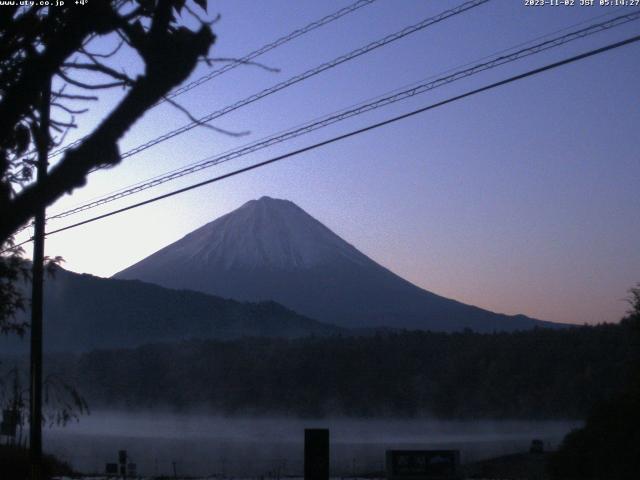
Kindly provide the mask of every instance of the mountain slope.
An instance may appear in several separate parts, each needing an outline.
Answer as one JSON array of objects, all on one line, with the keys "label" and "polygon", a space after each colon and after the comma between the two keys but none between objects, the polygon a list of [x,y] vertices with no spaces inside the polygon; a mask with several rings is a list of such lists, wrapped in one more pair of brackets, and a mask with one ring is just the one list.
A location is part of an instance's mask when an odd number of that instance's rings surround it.
[{"label": "mountain slope", "polygon": [[171,288],[185,288],[240,300],[273,300],[312,318],[352,328],[369,328],[382,326],[450,331],[468,328],[478,331],[511,330],[556,325],[522,316],[509,316],[495,313],[439,296],[415,286],[373,261],[290,201],[262,197],[251,201],[234,211],[215,220],[117,274],[113,278],[142,280]]},{"label": "mountain slope", "polygon": [[[306,318],[274,302],[252,303],[242,303],[197,292],[167,289],[159,286],[136,281],[106,279],[57,269],[55,277],[45,281],[45,296],[44,327],[45,349],[49,351],[85,351],[96,349],[137,347],[141,344],[189,339],[233,339],[245,336],[278,337],[291,338],[312,335],[320,336],[341,333],[342,329]],[[17,349],[14,337],[0,340],[0,346],[4,351]],[[28,343],[28,337],[22,341],[23,347]]]}]

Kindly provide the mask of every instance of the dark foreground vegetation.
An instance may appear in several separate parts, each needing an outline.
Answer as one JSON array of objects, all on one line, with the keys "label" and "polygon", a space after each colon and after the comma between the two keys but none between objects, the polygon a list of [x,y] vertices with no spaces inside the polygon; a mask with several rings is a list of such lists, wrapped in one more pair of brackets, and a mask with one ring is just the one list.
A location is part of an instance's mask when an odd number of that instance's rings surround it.
[{"label": "dark foreground vegetation", "polygon": [[622,393],[596,406],[588,418],[585,427],[574,431],[567,435],[559,451],[553,456],[549,465],[549,470],[553,478],[571,480],[606,479],[611,480],[623,479],[636,480],[640,472],[640,385],[636,384]]},{"label": "dark foreground vegetation", "polygon": [[[26,448],[14,445],[0,445],[0,478],[8,480],[27,479],[29,474],[29,453]],[[49,455],[45,455],[43,459],[43,474],[46,479],[52,476],[72,475],[73,472],[70,466]]]},{"label": "dark foreground vegetation", "polygon": [[640,471],[640,363],[638,357],[640,350],[640,285],[630,290],[631,295],[629,302],[632,307],[627,317],[622,320],[620,327],[628,336],[635,351],[627,378],[622,388],[617,392],[603,400],[594,403],[590,410],[584,427],[573,431],[566,436],[558,452],[553,455],[548,465],[548,471],[553,479],[562,480],[636,480]]},{"label": "dark foreground vegetation", "polygon": [[605,400],[594,403],[587,418],[585,426],[572,432],[566,436],[558,452],[553,455],[548,465],[548,471],[553,479],[562,480],[636,480],[640,471],[640,364],[637,360],[640,348],[640,285],[630,290],[631,295],[630,302],[632,306],[628,316],[622,320],[620,328],[628,334],[635,352],[630,369],[630,377],[620,390]]},{"label": "dark foreground vegetation", "polygon": [[524,418],[529,419],[586,418],[594,405],[613,397],[630,382],[639,353],[639,336],[631,321],[624,323],[556,330],[539,329],[525,332],[487,334],[410,332],[382,334],[366,337],[339,337],[286,340],[255,338],[232,341],[195,341],[144,346],[136,349],[96,351],[80,355],[54,357],[46,361],[50,368],[71,381],[85,395],[93,409],[102,405],[132,408],[207,408],[223,414],[281,414],[303,416],[349,415],[363,417],[432,415],[443,418]]}]

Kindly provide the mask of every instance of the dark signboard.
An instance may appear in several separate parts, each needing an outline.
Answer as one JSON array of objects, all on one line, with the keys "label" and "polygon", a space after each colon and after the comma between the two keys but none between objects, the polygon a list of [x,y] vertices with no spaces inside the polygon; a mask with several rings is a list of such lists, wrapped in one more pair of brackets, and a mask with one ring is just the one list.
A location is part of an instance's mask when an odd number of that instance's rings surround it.
[{"label": "dark signboard", "polygon": [[329,429],[305,429],[304,460],[304,480],[329,480]]},{"label": "dark signboard", "polygon": [[436,480],[455,479],[457,474],[459,459],[459,451],[455,450],[390,450],[386,452],[386,462],[387,478],[390,480],[400,480],[404,479],[421,480]]}]

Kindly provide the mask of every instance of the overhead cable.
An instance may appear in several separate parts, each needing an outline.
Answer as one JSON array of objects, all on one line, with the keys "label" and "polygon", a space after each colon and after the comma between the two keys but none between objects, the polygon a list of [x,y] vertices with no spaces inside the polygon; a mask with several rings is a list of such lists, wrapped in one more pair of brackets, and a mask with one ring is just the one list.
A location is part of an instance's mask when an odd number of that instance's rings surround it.
[{"label": "overhead cable", "polygon": [[[303,27],[295,30],[251,52],[236,60],[230,62],[219,68],[215,69],[210,72],[191,82],[172,91],[154,105],[155,106],[165,102],[168,99],[174,98],[227,72],[234,69],[239,66],[249,64],[256,58],[280,46],[314,30],[330,23],[376,1],[377,0],[357,0],[357,1],[322,18],[310,23]],[[49,158],[54,157],[69,149],[76,147],[88,137],[86,136],[71,143],[53,151],[49,154]]]},{"label": "overhead cable", "polygon": [[379,98],[374,101],[324,117],[320,119],[232,150],[227,152],[209,157],[189,166],[160,175],[105,196],[59,213],[51,215],[48,219],[62,218],[82,212],[185,176],[224,162],[230,161],[270,146],[283,142],[341,121],[426,92],[476,74],[565,44],[578,39],[640,19],[640,10],[636,12],[624,15],[580,29],[492,59],[442,77],[415,85],[401,91],[397,91],[390,95]]},{"label": "overhead cable", "polygon": [[65,231],[143,206],[238,175],[331,144],[399,121],[460,100],[496,88],[578,61],[640,41],[640,34],[639,35],[552,63],[464,93],[429,105],[413,111],[328,139],[240,169],[157,196],[146,200],[60,228],[47,232],[47,236]]}]

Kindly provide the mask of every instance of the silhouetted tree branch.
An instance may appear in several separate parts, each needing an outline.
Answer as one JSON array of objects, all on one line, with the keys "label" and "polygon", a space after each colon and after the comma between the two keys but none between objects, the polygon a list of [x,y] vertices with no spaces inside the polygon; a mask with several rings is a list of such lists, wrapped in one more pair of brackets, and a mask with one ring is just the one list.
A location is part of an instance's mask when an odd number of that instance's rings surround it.
[{"label": "silhouetted tree branch", "polygon": [[[80,9],[72,5],[53,9],[39,6],[3,8],[0,14],[0,213],[0,245],[2,245],[42,207],[52,203],[61,196],[85,184],[87,174],[96,167],[113,166],[121,161],[117,143],[128,130],[146,111],[187,78],[201,58],[206,58],[215,38],[207,21],[201,19],[197,31],[181,25],[178,17],[184,9],[191,16],[195,11],[183,0],[126,0],[119,2],[89,2]],[[77,124],[74,116],[87,111],[72,102],[96,100],[97,96],[81,92],[118,87],[127,89],[126,95],[98,126],[79,145],[67,151],[51,170],[46,180],[38,184],[31,182],[30,170],[34,167],[32,126],[38,122],[36,111],[41,91],[54,77],[65,84],[61,87],[55,83],[53,99],[60,112],[71,116],[65,120],[55,119],[51,122],[52,129],[63,135]],[[107,62],[115,62],[117,53],[126,46],[144,62],[144,72],[133,78]],[[92,52],[88,45],[92,38],[118,35],[120,40],[114,49],[105,53]],[[107,80],[99,83],[82,78],[87,74],[104,76]],[[206,8],[206,1],[193,0],[202,9]],[[81,91],[64,91],[67,85]]]}]

